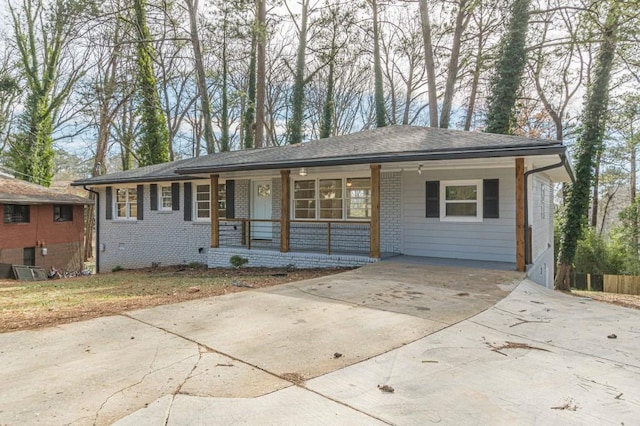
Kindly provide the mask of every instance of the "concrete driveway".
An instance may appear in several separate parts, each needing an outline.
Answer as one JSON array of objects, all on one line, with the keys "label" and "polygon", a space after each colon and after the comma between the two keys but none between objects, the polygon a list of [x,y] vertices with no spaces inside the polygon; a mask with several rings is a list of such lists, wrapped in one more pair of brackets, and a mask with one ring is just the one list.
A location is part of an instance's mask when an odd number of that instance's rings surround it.
[{"label": "concrete driveway", "polygon": [[[383,262],[347,273],[255,291],[161,307],[42,330],[0,335],[0,424],[108,424],[118,420],[120,424],[425,424],[433,421],[447,424],[520,423],[632,423],[640,417],[640,313],[550,292],[525,280],[503,300],[523,276],[512,272]],[[384,384],[394,389],[393,394],[379,390]],[[618,339],[606,338],[614,332]]]}]

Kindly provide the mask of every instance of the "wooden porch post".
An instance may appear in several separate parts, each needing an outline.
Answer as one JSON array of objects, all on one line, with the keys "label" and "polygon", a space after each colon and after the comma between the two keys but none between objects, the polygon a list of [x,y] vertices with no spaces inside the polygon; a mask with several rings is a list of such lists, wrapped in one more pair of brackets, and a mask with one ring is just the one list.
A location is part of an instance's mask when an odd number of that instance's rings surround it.
[{"label": "wooden porch post", "polygon": [[370,164],[371,172],[371,212],[370,235],[370,257],[375,258],[380,258],[380,174],[381,164]]},{"label": "wooden porch post", "polygon": [[281,198],[280,239],[280,252],[290,252],[290,174],[290,170],[280,170],[281,178]]},{"label": "wooden porch post", "polygon": [[516,266],[517,271],[526,271],[525,252],[525,207],[525,197],[524,158],[516,158],[515,163],[516,193]]},{"label": "wooden porch post", "polygon": [[219,179],[219,175],[210,175],[210,205],[211,227],[211,248],[219,248],[219,220],[218,215],[219,195],[218,189]]}]

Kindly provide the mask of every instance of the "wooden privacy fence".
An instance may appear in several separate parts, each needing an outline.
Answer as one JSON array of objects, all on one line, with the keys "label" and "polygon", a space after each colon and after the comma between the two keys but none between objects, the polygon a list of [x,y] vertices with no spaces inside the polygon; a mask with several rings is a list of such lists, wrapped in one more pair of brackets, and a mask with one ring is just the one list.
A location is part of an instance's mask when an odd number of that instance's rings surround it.
[{"label": "wooden privacy fence", "polygon": [[580,290],[599,291],[622,294],[636,295],[640,295],[640,276],[620,275],[610,275],[588,274],[573,272],[571,275],[572,287]]},{"label": "wooden privacy fence", "polygon": [[620,275],[604,275],[604,291],[612,293],[636,295],[640,295],[640,276]]}]

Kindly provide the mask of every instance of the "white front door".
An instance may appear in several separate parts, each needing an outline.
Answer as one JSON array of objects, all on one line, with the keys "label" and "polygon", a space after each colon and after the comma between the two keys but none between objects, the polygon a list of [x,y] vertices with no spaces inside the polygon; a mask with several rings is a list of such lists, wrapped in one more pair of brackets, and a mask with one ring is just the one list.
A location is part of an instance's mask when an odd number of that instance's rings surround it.
[{"label": "white front door", "polygon": [[[253,181],[252,192],[252,219],[271,219],[272,215],[272,186],[271,181]],[[251,239],[272,240],[272,222],[251,222]]]}]

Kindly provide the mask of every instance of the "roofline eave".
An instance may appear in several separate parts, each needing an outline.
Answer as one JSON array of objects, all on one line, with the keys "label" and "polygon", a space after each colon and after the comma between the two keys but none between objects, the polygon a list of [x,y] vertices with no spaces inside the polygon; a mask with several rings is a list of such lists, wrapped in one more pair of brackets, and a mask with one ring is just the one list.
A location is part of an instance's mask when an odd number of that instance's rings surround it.
[{"label": "roofline eave", "polygon": [[407,161],[420,161],[466,159],[510,157],[516,156],[561,155],[567,150],[565,146],[558,144],[546,146],[501,148],[489,150],[484,149],[476,150],[410,153],[400,153],[381,155],[370,155],[354,157],[334,157],[322,159],[315,159],[261,163],[255,163],[228,165],[213,167],[207,166],[179,169],[175,170],[178,175],[190,174],[230,172],[256,170],[268,170],[282,168],[336,166],[377,163],[391,163]]}]

